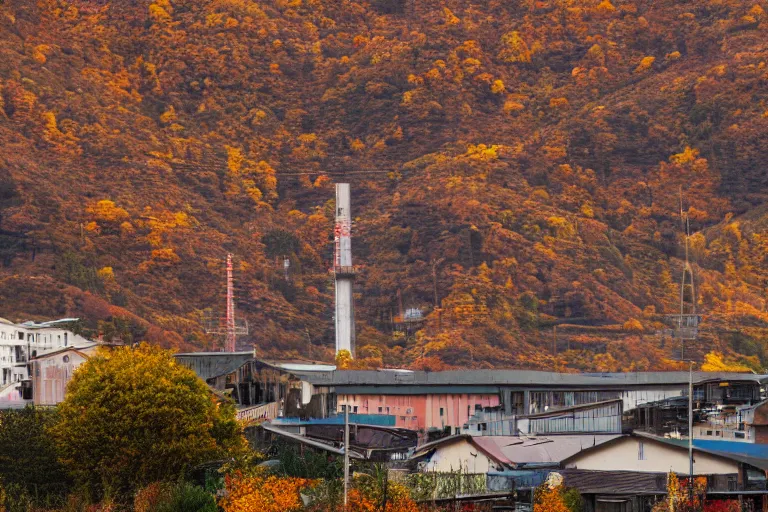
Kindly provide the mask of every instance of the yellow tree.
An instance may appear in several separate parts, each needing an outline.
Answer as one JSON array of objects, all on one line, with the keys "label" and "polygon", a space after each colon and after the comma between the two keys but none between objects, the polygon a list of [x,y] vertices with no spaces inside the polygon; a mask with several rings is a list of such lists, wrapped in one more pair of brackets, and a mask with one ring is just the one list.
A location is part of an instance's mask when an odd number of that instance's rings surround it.
[{"label": "yellow tree", "polygon": [[733,372],[737,373],[742,372],[749,372],[753,371],[749,367],[732,360],[727,360],[722,353],[716,352],[711,352],[705,355],[705,362],[701,365],[701,370],[707,372]]},{"label": "yellow tree", "polygon": [[343,349],[337,353],[335,358],[335,362],[337,369],[342,370],[350,369],[352,362],[352,357],[350,351]]},{"label": "yellow tree", "polygon": [[119,499],[130,497],[136,489],[155,481],[176,480],[189,469],[201,463],[242,454],[246,447],[241,427],[234,419],[234,406],[217,403],[204,382],[191,370],[176,363],[170,352],[145,344],[136,348],[126,347],[102,352],[91,358],[76,371],[68,387],[65,399],[59,407],[59,420],[51,430],[60,452],[61,461],[79,484],[89,491],[93,498],[100,498],[106,494]]}]

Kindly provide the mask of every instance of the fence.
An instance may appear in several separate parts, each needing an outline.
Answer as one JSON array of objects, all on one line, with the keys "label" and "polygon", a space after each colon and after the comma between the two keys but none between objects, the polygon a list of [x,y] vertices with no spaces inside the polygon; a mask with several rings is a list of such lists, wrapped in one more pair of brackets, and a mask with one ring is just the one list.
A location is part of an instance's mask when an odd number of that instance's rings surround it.
[{"label": "fence", "polygon": [[486,474],[449,473],[425,472],[427,473],[414,473],[406,477],[406,484],[410,489],[413,497],[418,502],[455,498],[461,496],[483,494],[487,492]]},{"label": "fence", "polygon": [[280,406],[279,402],[271,402],[271,403],[254,406],[238,410],[236,413],[236,418],[237,420],[250,422],[262,419],[273,419],[278,417],[280,412]]}]

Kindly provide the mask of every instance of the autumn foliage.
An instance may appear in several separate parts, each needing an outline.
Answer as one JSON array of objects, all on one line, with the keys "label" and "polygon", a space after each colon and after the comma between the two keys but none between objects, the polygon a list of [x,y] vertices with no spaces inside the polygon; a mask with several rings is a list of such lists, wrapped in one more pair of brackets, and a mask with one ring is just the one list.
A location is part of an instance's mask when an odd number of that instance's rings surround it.
[{"label": "autumn foliage", "polygon": [[562,480],[558,482],[546,482],[535,489],[534,496],[534,512],[581,512],[583,504],[581,497],[577,490],[567,488],[563,485]]},{"label": "autumn foliage", "polygon": [[256,510],[267,512],[296,512],[304,509],[299,493],[313,484],[310,480],[287,477],[280,477],[264,473],[247,476],[238,473],[226,476],[226,496],[219,502],[219,506],[226,512],[248,512]]},{"label": "autumn foliage", "polygon": [[[684,254],[684,216],[690,223],[689,256],[695,277],[700,340],[685,351],[700,362],[713,350],[729,361],[745,356],[766,367],[768,248],[764,155],[768,152],[768,98],[765,86],[767,17],[765,0],[636,1],[582,0],[448,2],[322,0],[97,2],[86,0],[22,0],[0,4],[0,315],[16,320],[78,316],[90,332],[189,349],[216,349],[222,341],[206,333],[205,319],[223,317],[224,256],[234,252],[239,316],[260,327],[239,342],[263,355],[333,360],[333,182],[352,183],[355,263],[364,267],[356,280],[357,360],[351,367],[408,366],[431,369],[510,366],[569,371],[673,370],[681,348],[668,315],[678,313]],[[403,323],[401,310],[420,309],[424,321]]]},{"label": "autumn foliage", "polygon": [[179,478],[196,465],[213,460],[227,460],[242,454],[247,450],[240,426],[234,419],[234,406],[219,403],[212,397],[204,381],[200,380],[192,370],[177,364],[169,352],[142,343],[138,348],[125,347],[103,352],[89,359],[79,367],[68,386],[65,400],[58,406],[58,420],[50,431],[62,464],[80,486],[96,499],[106,496],[123,499],[147,484]]}]

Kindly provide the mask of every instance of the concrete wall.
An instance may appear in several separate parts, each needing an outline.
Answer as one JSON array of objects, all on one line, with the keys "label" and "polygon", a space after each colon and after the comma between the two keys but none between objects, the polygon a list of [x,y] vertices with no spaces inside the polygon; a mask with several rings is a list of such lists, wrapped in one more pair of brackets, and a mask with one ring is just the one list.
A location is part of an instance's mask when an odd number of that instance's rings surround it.
[{"label": "concrete wall", "polygon": [[442,472],[451,472],[460,471],[464,473],[477,474],[483,474],[491,470],[495,471],[499,468],[481,451],[465,439],[462,439],[457,441],[438,447],[426,464],[425,471]]},{"label": "concrete wall", "polygon": [[456,433],[469,419],[475,412],[477,405],[483,408],[499,406],[499,394],[436,394],[414,395],[353,395],[339,394],[337,404],[337,412],[341,414],[343,405],[350,405],[352,413],[367,414],[390,414],[396,416],[396,427],[417,430],[435,428],[442,429],[447,426],[451,428],[451,434]]},{"label": "concrete wall", "polygon": [[[687,450],[674,447],[653,440],[635,437],[626,437],[588,451],[569,460],[565,467],[570,469],[614,471],[631,471],[665,473],[672,471],[681,474],[689,474],[689,462]],[[733,474],[739,472],[739,466],[736,462],[695,451],[694,474]],[[642,442],[642,461],[640,457],[640,446]]]},{"label": "concrete wall", "polygon": [[64,400],[67,385],[77,367],[87,360],[83,355],[75,351],[70,350],[64,352],[33,361],[33,400],[35,405],[56,405]]}]

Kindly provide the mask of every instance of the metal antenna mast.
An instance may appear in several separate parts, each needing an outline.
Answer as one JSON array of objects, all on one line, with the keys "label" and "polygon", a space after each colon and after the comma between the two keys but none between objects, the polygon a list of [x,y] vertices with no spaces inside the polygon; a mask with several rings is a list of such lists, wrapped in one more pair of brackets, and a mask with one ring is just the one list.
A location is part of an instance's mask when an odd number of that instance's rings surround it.
[{"label": "metal antenna mast", "polygon": [[204,320],[206,333],[224,337],[224,343],[223,350],[226,352],[235,352],[236,348],[236,337],[239,335],[247,335],[249,330],[247,321],[236,319],[234,296],[234,286],[232,254],[227,254],[226,265],[227,280],[226,285],[226,311],[224,317],[214,318],[212,310],[206,310],[204,314]]},{"label": "metal antenna mast", "polygon": [[[689,248],[690,226],[687,214],[684,219],[685,225],[685,261],[682,276],[680,291],[680,316],[678,322],[678,327],[682,333],[684,327],[697,327],[698,323],[698,318],[696,312],[695,286],[693,276],[693,270],[690,264],[689,255]],[[689,311],[686,315],[686,310],[685,293],[687,287],[690,294]],[[681,335],[681,361],[684,357],[684,342],[686,338]],[[693,332],[693,339],[695,339],[697,332]],[[686,285],[686,275],[688,283]]]},{"label": "metal antenna mast", "polygon": [[230,252],[227,256],[226,268],[227,272],[227,285],[226,308],[226,327],[225,350],[227,352],[235,352],[236,344],[235,312],[234,301],[233,270],[232,255]]},{"label": "metal antenna mast", "polygon": [[680,192],[680,213],[681,223],[684,234],[684,264],[682,272],[680,289],[679,314],[671,315],[667,317],[673,325],[674,336],[680,340],[680,361],[685,360],[685,340],[695,341],[698,334],[698,327],[700,320],[696,310],[696,298],[694,276],[689,254],[690,222],[689,218],[683,207],[682,186]]}]

